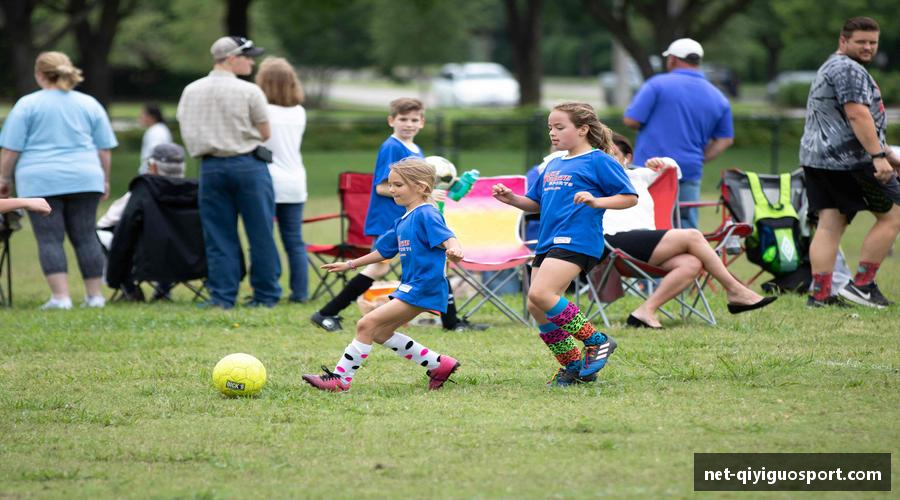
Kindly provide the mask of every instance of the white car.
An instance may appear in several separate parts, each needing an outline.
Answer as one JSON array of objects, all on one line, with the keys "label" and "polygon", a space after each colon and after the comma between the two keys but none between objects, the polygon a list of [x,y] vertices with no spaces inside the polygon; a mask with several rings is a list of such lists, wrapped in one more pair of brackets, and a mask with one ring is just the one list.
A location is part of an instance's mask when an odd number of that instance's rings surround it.
[{"label": "white car", "polygon": [[433,80],[432,91],[439,106],[518,106],[520,95],[519,84],[502,65],[494,63],[464,63],[462,64],[446,64],[442,68],[439,76]]}]

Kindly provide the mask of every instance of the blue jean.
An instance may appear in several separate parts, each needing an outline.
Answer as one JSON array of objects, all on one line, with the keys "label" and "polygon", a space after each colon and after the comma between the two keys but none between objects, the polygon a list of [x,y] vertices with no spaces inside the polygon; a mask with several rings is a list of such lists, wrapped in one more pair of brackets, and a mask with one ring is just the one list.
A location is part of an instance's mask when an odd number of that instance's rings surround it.
[{"label": "blue jean", "polygon": [[254,300],[266,304],[273,304],[281,298],[281,288],[278,281],[281,271],[280,261],[273,235],[273,222],[275,207],[272,181],[266,164],[248,154],[226,158],[204,157],[201,164],[199,198],[199,207],[205,242],[208,267],[207,283],[213,303],[229,308],[235,304],[240,284],[243,257],[238,232],[238,213],[243,218],[244,226],[250,248],[250,279]]},{"label": "blue jean", "polygon": [[[679,183],[679,202],[694,202],[700,200],[700,194],[701,180],[692,181],[682,180]],[[681,228],[698,228],[698,208],[680,208],[681,218]]]},{"label": "blue jean", "polygon": [[281,237],[288,260],[290,273],[291,300],[304,302],[308,300],[308,258],[305,244],[302,237],[302,227],[304,203],[276,203],[276,216]]}]

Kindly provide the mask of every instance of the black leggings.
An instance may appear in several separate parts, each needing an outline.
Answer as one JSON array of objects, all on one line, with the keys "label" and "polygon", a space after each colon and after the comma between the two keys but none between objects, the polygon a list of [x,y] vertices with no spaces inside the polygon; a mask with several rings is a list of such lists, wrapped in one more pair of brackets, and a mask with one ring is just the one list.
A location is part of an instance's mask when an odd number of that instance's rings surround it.
[{"label": "black leggings", "polygon": [[95,219],[101,193],[76,193],[45,197],[52,209],[51,215],[45,216],[29,211],[30,220],[38,244],[40,264],[44,275],[67,273],[67,260],[63,245],[64,239],[67,234],[75,252],[83,279],[98,278],[102,276],[105,264],[105,259],[96,232]]}]

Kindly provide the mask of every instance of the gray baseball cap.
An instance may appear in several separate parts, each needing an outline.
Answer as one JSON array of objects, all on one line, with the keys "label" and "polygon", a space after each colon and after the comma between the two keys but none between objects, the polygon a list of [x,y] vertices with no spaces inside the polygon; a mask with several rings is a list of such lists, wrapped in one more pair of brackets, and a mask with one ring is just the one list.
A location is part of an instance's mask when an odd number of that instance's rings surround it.
[{"label": "gray baseball cap", "polygon": [[213,43],[210,49],[211,54],[215,60],[221,60],[233,55],[240,55],[252,57],[260,55],[264,52],[263,48],[254,46],[253,41],[243,37],[230,36],[220,38]]},{"label": "gray baseball cap", "polygon": [[185,161],[185,151],[180,145],[173,143],[163,143],[154,147],[149,158],[163,163],[181,163]]}]

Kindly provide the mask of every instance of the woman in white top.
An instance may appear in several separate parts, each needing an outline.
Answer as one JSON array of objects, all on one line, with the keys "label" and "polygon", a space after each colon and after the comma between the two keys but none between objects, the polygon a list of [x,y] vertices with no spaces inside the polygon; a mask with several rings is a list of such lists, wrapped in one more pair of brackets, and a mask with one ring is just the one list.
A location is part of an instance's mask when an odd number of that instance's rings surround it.
[{"label": "woman in white top", "polygon": [[302,235],[303,207],[307,199],[306,173],[300,150],[302,138],[306,125],[306,113],[301,104],[304,98],[303,91],[296,73],[293,68],[284,58],[268,57],[260,65],[256,81],[267,97],[269,122],[271,127],[271,136],[264,145],[273,152],[273,159],[269,166],[274,189],[278,225],[290,268],[290,301],[302,303],[308,301],[308,258]]},{"label": "woman in white top", "polygon": [[701,270],[705,270],[723,286],[727,295],[729,312],[735,314],[763,307],[774,301],[776,297],[763,297],[746,287],[729,272],[700,231],[693,229],[655,230],[654,204],[647,188],[664,168],[679,168],[670,158],[653,158],[647,161],[646,168],[632,168],[630,164],[633,151],[629,140],[619,134],[614,134],[613,141],[616,147],[612,153],[625,169],[639,197],[639,204],[628,209],[606,212],[603,222],[606,242],[638,259],[668,271],[650,297],[629,315],[626,324],[633,327],[658,329],[662,327],[656,313],[659,308],[689,286]]},{"label": "woman in white top", "polygon": [[142,143],[140,157],[141,161],[138,174],[143,175],[148,173],[148,161],[152,151],[158,144],[173,143],[171,133],[165,122],[160,108],[157,104],[147,103],[143,108],[139,120],[142,126],[147,128],[142,137]]}]

